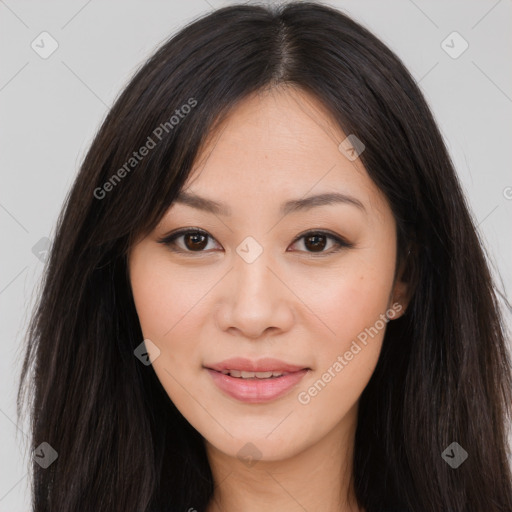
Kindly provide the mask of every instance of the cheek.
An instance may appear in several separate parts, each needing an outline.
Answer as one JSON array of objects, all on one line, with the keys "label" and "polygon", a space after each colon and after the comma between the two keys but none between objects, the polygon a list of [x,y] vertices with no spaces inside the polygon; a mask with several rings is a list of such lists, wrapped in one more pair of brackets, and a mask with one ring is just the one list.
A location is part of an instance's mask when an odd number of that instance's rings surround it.
[{"label": "cheek", "polygon": [[323,330],[331,341],[330,345],[337,348],[341,348],[366,328],[372,326],[386,312],[392,287],[393,275],[393,265],[386,265],[373,266],[362,260],[345,264],[345,269],[333,271],[316,282],[314,287],[313,282],[308,285],[307,304],[327,328]]},{"label": "cheek", "polygon": [[[379,356],[387,324],[386,313],[389,307],[389,296],[392,288],[394,264],[393,255],[390,251],[389,259],[381,253],[381,260],[372,254],[354,257],[351,261],[347,258],[343,269],[338,269],[317,282],[317,287],[309,286],[308,305],[322,323],[322,339],[318,341],[318,349],[316,353],[317,372],[322,380],[317,387],[321,391],[324,384],[330,389],[322,392],[323,397],[319,402],[341,399],[349,404],[355,401],[366,385],[373,372]],[[316,390],[311,390],[313,396]]]},{"label": "cheek", "polygon": [[[335,286],[330,287],[326,294],[316,299],[316,309],[323,312],[322,319],[334,333],[326,334],[319,343],[316,353],[316,365],[314,374],[297,392],[297,400],[301,407],[305,418],[322,417],[325,424],[333,426],[345,414],[354,407],[372,375],[378,361],[387,323],[385,317],[387,306],[389,282],[379,283],[362,275],[353,274]],[[316,422],[311,420],[313,430]]]},{"label": "cheek", "polygon": [[135,304],[144,337],[154,340],[160,346],[166,340],[172,337],[175,332],[181,328],[184,322],[201,299],[208,289],[209,280],[205,277],[203,281],[200,270],[193,274],[182,270],[174,271],[165,257],[156,256],[143,248],[134,251],[130,259],[130,279]]},{"label": "cheek", "polygon": [[158,279],[158,274],[143,268],[138,268],[136,264],[132,275],[132,290],[136,308],[144,338],[149,338],[160,346],[158,341],[162,339],[164,333],[172,327],[169,323],[169,318],[175,318],[173,309],[177,307],[175,302],[171,300],[174,292],[172,284],[166,279]]},{"label": "cheek", "polygon": [[[220,278],[209,270],[201,267],[174,269],[166,257],[140,247],[132,256],[130,266],[130,278],[135,305],[144,339],[148,339],[158,347],[157,358],[151,357],[153,369],[168,395],[183,413],[191,413],[194,409],[194,402],[190,400],[191,376],[201,375],[202,370],[201,333],[212,309],[207,307],[208,293]],[[146,348],[151,352],[151,345],[146,344]]]},{"label": "cheek", "polygon": [[149,339],[159,350],[152,352],[152,345],[145,343],[150,355],[153,369],[163,387],[180,411],[187,417],[194,414],[194,401],[190,399],[190,386],[191,368],[182,361],[198,361],[198,372],[200,359],[199,344],[193,342],[200,328],[197,315],[201,305],[200,301],[208,289],[208,279],[203,286],[197,284],[202,281],[179,272],[170,272],[169,264],[152,255],[147,254],[141,249],[138,253],[134,253],[130,266],[130,278],[134,300],[142,332],[145,340]]}]

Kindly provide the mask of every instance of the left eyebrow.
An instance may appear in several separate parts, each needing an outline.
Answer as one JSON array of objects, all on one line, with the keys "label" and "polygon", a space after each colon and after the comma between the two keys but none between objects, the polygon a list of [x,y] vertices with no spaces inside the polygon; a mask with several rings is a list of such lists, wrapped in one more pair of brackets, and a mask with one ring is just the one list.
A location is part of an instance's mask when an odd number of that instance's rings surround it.
[{"label": "left eyebrow", "polygon": [[366,213],[366,209],[360,200],[348,195],[339,193],[324,193],[296,200],[291,200],[286,202],[282,205],[280,210],[282,215],[286,215],[293,212],[308,210],[315,207],[340,203],[348,204],[355,206]]}]

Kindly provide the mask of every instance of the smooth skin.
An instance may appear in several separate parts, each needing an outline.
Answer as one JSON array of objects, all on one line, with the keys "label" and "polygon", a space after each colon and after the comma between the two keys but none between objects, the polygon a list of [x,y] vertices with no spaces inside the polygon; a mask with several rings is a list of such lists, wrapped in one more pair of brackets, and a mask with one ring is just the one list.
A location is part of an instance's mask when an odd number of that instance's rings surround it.
[{"label": "smooth skin", "polygon": [[[298,512],[320,510],[327,512],[365,512],[356,504],[351,474],[358,401],[375,368],[385,332],[386,323],[349,362],[305,404],[299,400],[346,351],[366,328],[377,325],[390,308],[396,318],[405,312],[407,287],[396,272],[396,223],[386,199],[367,174],[359,158],[352,161],[338,146],[346,137],[319,100],[298,88],[282,86],[253,94],[237,104],[204,146],[184,190],[223,204],[230,214],[210,212],[176,201],[149,235],[136,242],[129,253],[129,272],[134,299],[144,337],[160,350],[149,349],[154,370],[165,391],[190,424],[203,436],[216,487],[207,512]],[[236,356],[257,359],[270,356],[311,369],[295,389],[270,402],[255,404],[241,402],[219,391],[204,366]],[[280,213],[284,202],[337,191],[361,203],[340,202]],[[250,264],[239,255],[237,249],[250,236],[264,251]],[[181,228],[196,228],[207,232],[207,236],[182,235],[169,245],[158,241]],[[339,248],[333,239],[311,232],[328,231],[352,245]],[[254,455],[250,463],[238,453]]]}]

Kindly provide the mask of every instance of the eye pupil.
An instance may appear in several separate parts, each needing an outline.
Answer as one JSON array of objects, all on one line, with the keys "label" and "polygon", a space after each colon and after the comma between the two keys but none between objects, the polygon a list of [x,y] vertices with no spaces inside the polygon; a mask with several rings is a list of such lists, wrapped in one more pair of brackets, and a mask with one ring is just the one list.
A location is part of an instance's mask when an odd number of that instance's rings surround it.
[{"label": "eye pupil", "polygon": [[[189,250],[202,250],[207,244],[207,236],[200,233],[189,233],[184,235],[185,244]],[[189,244],[188,241],[193,238],[192,245]]]},{"label": "eye pupil", "polygon": [[[308,249],[311,247],[307,244],[312,240],[314,240],[313,245],[313,252],[317,252],[316,251],[320,252],[325,248],[326,236],[324,235],[311,235],[305,238],[305,244]],[[322,239],[322,241],[318,243],[318,239]]]}]

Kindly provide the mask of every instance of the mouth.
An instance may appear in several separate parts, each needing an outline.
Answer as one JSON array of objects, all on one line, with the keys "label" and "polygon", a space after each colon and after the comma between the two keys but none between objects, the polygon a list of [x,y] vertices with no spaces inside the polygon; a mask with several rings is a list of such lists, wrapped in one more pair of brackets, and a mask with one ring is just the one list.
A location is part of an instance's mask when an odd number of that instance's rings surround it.
[{"label": "mouth", "polygon": [[272,379],[281,377],[287,375],[294,372],[269,371],[263,372],[255,372],[236,370],[223,370],[219,373],[230,376],[234,378],[249,379]]},{"label": "mouth", "polygon": [[289,393],[303,378],[311,369],[306,368],[291,372],[277,371],[256,372],[225,369],[220,371],[209,368],[205,368],[208,372],[217,388],[225,394],[239,401],[247,403],[263,403],[275,400]]}]

